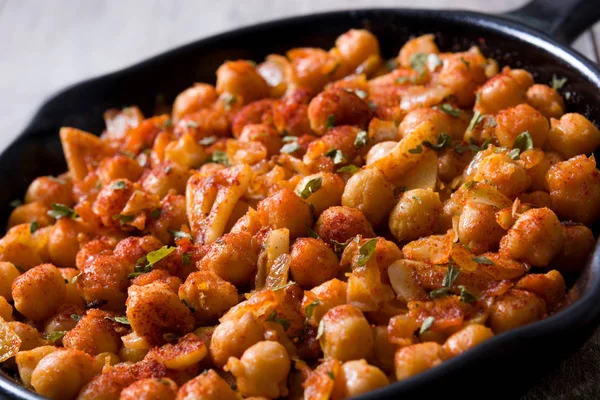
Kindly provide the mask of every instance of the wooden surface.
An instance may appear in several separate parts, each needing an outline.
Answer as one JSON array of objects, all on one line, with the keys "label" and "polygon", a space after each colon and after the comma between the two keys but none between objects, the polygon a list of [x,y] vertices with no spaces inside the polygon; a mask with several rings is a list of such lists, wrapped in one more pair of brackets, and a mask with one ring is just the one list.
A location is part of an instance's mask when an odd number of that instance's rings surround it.
[{"label": "wooden surface", "polygon": [[[524,4],[527,0],[418,0],[218,0],[178,1],[154,0],[143,1],[91,0],[0,0],[0,150],[23,128],[36,108],[47,96],[71,83],[121,68],[175,46],[236,27],[276,18],[328,10],[373,7],[403,7],[467,9],[495,13],[514,9]],[[551,399],[600,398],[600,386],[597,375],[600,368],[600,333],[598,333],[576,354],[553,369],[547,377],[533,387],[523,400]],[[597,63],[600,58],[600,24],[592,31],[588,31],[574,44],[575,48]]]}]

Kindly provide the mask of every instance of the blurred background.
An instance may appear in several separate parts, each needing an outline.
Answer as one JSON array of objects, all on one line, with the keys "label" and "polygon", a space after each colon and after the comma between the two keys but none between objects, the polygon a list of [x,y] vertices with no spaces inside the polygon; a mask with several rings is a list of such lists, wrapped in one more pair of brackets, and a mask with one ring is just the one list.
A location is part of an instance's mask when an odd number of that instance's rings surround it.
[{"label": "blurred background", "polygon": [[[499,13],[520,7],[529,0],[261,0],[186,0],[176,1],[154,0],[96,0],[90,1],[70,0],[0,0],[0,116],[0,149],[5,147],[23,128],[36,109],[45,98],[68,85],[87,78],[116,70],[176,46],[210,35],[238,27],[283,17],[339,9],[378,7],[408,7],[473,10],[489,13]],[[575,48],[597,62],[599,58],[600,23],[595,28],[583,34],[575,44]]]}]

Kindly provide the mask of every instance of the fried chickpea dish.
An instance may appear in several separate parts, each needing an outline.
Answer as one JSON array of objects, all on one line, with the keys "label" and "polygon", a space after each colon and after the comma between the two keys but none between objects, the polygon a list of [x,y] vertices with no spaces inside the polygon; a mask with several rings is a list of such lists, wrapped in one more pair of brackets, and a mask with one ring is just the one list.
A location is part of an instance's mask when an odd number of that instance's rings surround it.
[{"label": "fried chickpea dish", "polygon": [[0,241],[0,363],[26,387],[50,399],[110,400],[273,399],[345,399],[419,374],[467,351],[498,334],[541,320],[566,305],[565,272],[576,277],[596,243],[590,226],[600,218],[600,175],[593,153],[600,145],[600,130],[584,115],[565,112],[561,79],[537,84],[529,71],[500,67],[474,47],[460,53],[440,53],[431,34],[407,41],[395,59],[383,61],[376,37],[366,30],[352,30],[340,36],[331,50],[296,48],[283,55],[270,55],[259,64],[247,60],[227,61],[216,70],[216,85],[198,83],[180,93],[170,109],[164,105],[147,119],[136,106],[105,111],[106,129],[98,136],[68,126],[59,130],[68,170],[61,175],[35,178],[10,216],[7,233]]}]

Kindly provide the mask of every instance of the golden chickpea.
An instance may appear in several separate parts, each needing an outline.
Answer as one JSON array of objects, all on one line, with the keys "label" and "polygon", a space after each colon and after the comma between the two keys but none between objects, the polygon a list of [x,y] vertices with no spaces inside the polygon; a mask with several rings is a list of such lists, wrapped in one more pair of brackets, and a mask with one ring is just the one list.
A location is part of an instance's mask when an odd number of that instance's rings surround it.
[{"label": "golden chickpea", "polygon": [[54,203],[59,203],[71,207],[74,203],[71,193],[72,189],[72,184],[67,177],[63,177],[57,178],[49,176],[43,176],[35,179],[29,186],[25,196],[25,203],[38,202],[50,206]]},{"label": "golden chickpea", "polygon": [[287,379],[291,366],[291,361],[285,348],[280,343],[273,341],[262,341],[253,345],[245,351],[240,359],[233,357],[229,358],[225,370],[231,372],[236,379],[238,390],[245,396],[264,396],[268,398],[279,398],[288,394],[287,385]]},{"label": "golden chickpea", "polygon": [[493,185],[503,194],[508,198],[513,199],[528,189],[531,183],[531,179],[523,167],[510,158],[508,155],[501,153],[495,153],[483,158],[479,164],[473,179],[479,182],[486,182]]},{"label": "golden chickpea", "polygon": [[310,122],[311,129],[318,134],[322,135],[326,134],[328,130],[334,126],[348,125],[355,126],[365,129],[368,125],[371,115],[371,110],[368,104],[359,97],[353,92],[337,88],[333,88],[322,92],[312,99],[308,108],[308,115]]},{"label": "golden chickpea", "polygon": [[[333,279],[315,287],[311,291],[306,291],[302,303],[302,309],[304,310],[308,323],[315,327],[317,327],[323,315],[330,309],[336,306],[341,305],[346,303],[347,283],[337,279]],[[307,315],[307,310],[312,308],[311,315]]]},{"label": "golden chickpea", "polygon": [[4,261],[0,261],[0,296],[4,297],[7,301],[12,301],[12,293],[11,289],[12,285],[15,280],[20,274],[19,270],[12,263]]},{"label": "golden chickpea", "polygon": [[411,39],[405,43],[401,49],[397,58],[400,65],[404,67],[410,67],[410,61],[411,57],[418,53],[429,54],[438,54],[439,50],[434,40],[434,35],[428,34]]},{"label": "golden chickpea", "polygon": [[497,126],[495,132],[496,138],[501,146],[509,148],[513,148],[515,139],[523,132],[530,132],[534,147],[543,148],[547,140],[549,128],[548,120],[539,111],[527,104],[519,104],[519,105],[500,111],[496,117]]},{"label": "golden chickpea", "polygon": [[59,267],[66,268],[74,268],[76,264],[75,261],[80,245],[78,237],[82,230],[78,222],[68,218],[61,218],[51,228],[48,239],[48,250],[51,262]]},{"label": "golden chickpea", "polygon": [[217,326],[211,338],[210,348],[210,352],[212,359],[216,366],[222,367],[226,364],[229,357],[241,357],[245,350],[264,339],[264,333],[265,329],[262,322],[257,319],[252,313],[246,313],[238,320],[226,320]]},{"label": "golden chickpea", "polygon": [[535,191],[530,193],[524,193],[519,196],[521,203],[529,204],[534,206],[538,208],[546,207],[551,209],[551,200],[550,196],[547,192],[543,191]]},{"label": "golden chickpea", "polygon": [[475,106],[475,110],[483,114],[495,114],[502,110],[513,107],[526,101],[525,94],[525,90],[518,81],[506,73],[502,73],[490,79],[481,86],[477,92],[479,95],[479,101]]},{"label": "golden chickpea", "polygon": [[309,204],[299,196],[289,189],[282,189],[258,203],[257,209],[260,221],[263,226],[269,226],[276,229],[285,228],[289,229],[290,239],[292,239],[306,235],[307,227],[312,227],[312,213]]},{"label": "golden chickpea", "polygon": [[[262,123],[261,124],[255,123],[257,124],[248,124],[243,127],[238,139],[242,143],[247,143],[253,141],[259,142],[264,145],[267,150],[267,153],[269,157],[279,153],[283,143],[282,141],[281,134],[278,132],[270,125]],[[253,103],[248,106],[251,106]]]},{"label": "golden chickpea", "polygon": [[0,296],[0,318],[8,322],[13,320],[12,313],[13,315],[13,308],[3,296]]},{"label": "golden chickpea", "polygon": [[507,72],[512,78],[516,80],[523,89],[526,90],[534,84],[534,79],[532,74],[527,71],[523,69],[512,69]]},{"label": "golden chickpea", "polygon": [[446,341],[443,346],[446,357],[454,357],[472,348],[494,336],[494,334],[491,329],[483,325],[477,324],[471,324],[473,325],[468,325],[450,336]]},{"label": "golden chickpea", "polygon": [[379,44],[377,38],[369,31],[362,29],[351,29],[338,37],[336,40],[335,45],[344,62],[351,71],[353,71],[371,56],[379,56]]},{"label": "golden chickpea", "polygon": [[115,156],[102,160],[97,170],[97,173],[103,185],[109,185],[113,180],[124,179],[134,182],[138,180],[142,174],[144,170],[137,160],[127,156],[119,154]]},{"label": "golden chickpea", "polygon": [[532,209],[523,213],[502,239],[500,243],[500,254],[504,257],[529,263],[530,265],[540,267],[547,266],[554,257],[559,254],[563,246],[563,233],[561,223],[553,212],[547,208],[541,208],[537,209]]},{"label": "golden chickpea", "polygon": [[[326,312],[321,321],[319,327],[323,333],[319,340],[325,357],[330,357],[342,361],[356,360],[370,356],[373,346],[373,335],[369,324],[361,311],[357,308],[351,305],[341,305],[333,308]],[[360,342],[360,346],[355,345]]]},{"label": "golden chickpea", "polygon": [[364,214],[372,225],[377,226],[384,222],[391,209],[394,207],[394,186],[379,169],[375,168],[361,170],[354,174],[347,182],[342,195],[342,205],[357,209]]},{"label": "golden chickpea", "polygon": [[564,245],[561,252],[551,262],[550,266],[564,273],[574,272],[578,272],[582,270],[589,255],[592,251],[596,242],[593,233],[588,227],[581,225],[577,225],[571,226],[567,225],[563,227]]},{"label": "golden chickpea", "polygon": [[253,277],[256,271],[258,255],[258,246],[253,242],[251,234],[244,232],[225,234],[210,245],[206,254],[198,264],[198,269],[203,270],[212,271],[221,278],[237,286],[247,284]]},{"label": "golden chickpea", "polygon": [[489,324],[494,333],[497,334],[537,321],[544,317],[546,313],[546,306],[544,301],[534,294],[522,290],[510,289],[508,292],[497,298],[490,309]]},{"label": "golden chickpea", "polygon": [[143,360],[150,350],[146,349],[138,349],[130,348],[123,346],[120,350],[118,354],[120,360],[124,362],[131,362],[135,363]]},{"label": "golden chickpea", "polygon": [[64,300],[66,295],[66,288],[64,279],[56,267],[51,264],[42,264],[27,271],[15,279],[12,286],[12,296],[14,300],[15,307],[21,314],[34,321],[41,321],[53,315],[58,309]]},{"label": "golden chickpea", "polygon": [[546,179],[546,175],[552,164],[552,154],[547,154],[541,149],[534,148],[521,153],[520,158],[521,165],[525,167],[527,173],[531,179],[531,184],[529,188],[530,191],[548,190]]},{"label": "golden chickpea", "polygon": [[437,162],[437,166],[438,176],[442,182],[451,183],[454,178],[461,175],[472,159],[473,155],[469,150],[461,153],[453,149],[447,149],[438,153]]},{"label": "golden chickpea", "polygon": [[360,395],[387,385],[389,381],[385,373],[378,368],[369,364],[363,359],[357,360],[345,362],[342,366],[340,379],[342,383],[341,393],[343,397],[352,397]]},{"label": "golden chickpea", "polygon": [[228,93],[231,95],[239,97],[238,101],[244,104],[247,104],[253,101],[268,97],[269,93],[269,89],[267,84],[259,73],[257,72],[254,64],[245,60],[240,60],[236,61],[227,61],[218,68],[217,73],[217,78],[216,89],[218,94]]},{"label": "golden chickpea", "polygon": [[594,152],[600,145],[600,130],[590,121],[583,115],[576,113],[564,114],[559,120],[552,119],[549,134],[549,143],[553,150],[568,158],[576,156],[580,154],[588,154]]},{"label": "golden chickpea", "polygon": [[366,156],[366,165],[369,165],[373,163],[382,158],[392,151],[396,146],[398,142],[392,141],[385,141],[376,144],[370,148]]},{"label": "golden chickpea", "polygon": [[74,281],[74,278],[81,272],[75,268],[59,268],[59,271],[63,277],[66,281],[66,294],[64,304],[73,305],[84,306],[85,304],[80,292],[77,284],[77,280]]},{"label": "golden chickpea", "polygon": [[36,201],[16,207],[11,213],[6,227],[10,228],[20,224],[28,224],[34,221],[38,224],[39,227],[43,227],[51,225],[53,220],[47,213],[50,209],[47,205]]},{"label": "golden chickpea", "polygon": [[[83,307],[70,304],[62,304],[55,315],[45,321],[43,326],[43,330],[46,335],[56,332],[66,332],[72,330],[77,325],[77,321],[71,316],[81,317],[85,312]],[[64,339],[63,344],[64,346]]]},{"label": "golden chickpea", "polygon": [[212,369],[207,372],[199,375],[186,383],[178,390],[176,400],[239,400],[238,394]]},{"label": "golden chickpea", "polygon": [[104,352],[117,353],[122,344],[120,335],[126,333],[127,329],[117,322],[110,319],[114,317],[114,315],[98,309],[90,309],[86,313],[72,330],[71,330],[64,336],[63,341],[64,347],[77,349],[85,352],[91,355],[96,355]]},{"label": "golden chickpea", "polygon": [[584,155],[579,155],[568,160],[554,164],[549,170],[546,176],[552,203],[552,209],[561,217],[588,225],[597,220],[600,216],[600,181],[600,172],[596,167],[594,156],[589,158]]},{"label": "golden chickpea", "polygon": [[210,157],[203,146],[200,145],[192,133],[185,133],[178,139],[169,143],[165,149],[164,159],[171,162],[187,168],[198,168],[202,165],[207,162]]},{"label": "golden chickpea", "polygon": [[147,378],[138,380],[121,391],[119,400],[174,400],[177,394],[178,386],[174,381],[168,378]]},{"label": "golden chickpea", "polygon": [[104,352],[99,354],[94,357],[94,370],[99,372],[103,370],[104,367],[108,365],[113,366],[120,363],[120,359],[118,355],[113,353],[108,352]]},{"label": "golden chickpea", "polygon": [[468,122],[463,118],[457,118],[437,108],[422,107],[411,111],[402,119],[402,121],[398,127],[398,133],[402,138],[407,136],[414,131],[419,125],[425,121],[431,122],[432,126],[432,136],[437,137],[442,133],[446,133],[456,140],[462,140],[464,132],[467,128]]},{"label": "golden chickpea", "polygon": [[31,350],[21,351],[14,357],[19,371],[19,376],[25,387],[31,387],[31,377],[34,370],[42,358],[49,354],[58,350],[60,348],[53,346],[40,346]]},{"label": "golden chickpea", "polygon": [[305,289],[310,289],[336,277],[341,270],[339,262],[336,255],[327,244],[320,239],[308,238],[299,238],[293,244],[290,251],[291,261],[289,267],[293,280]]},{"label": "golden chickpea", "polygon": [[565,108],[564,100],[556,90],[544,84],[535,84],[528,88],[526,94],[527,103],[538,110],[540,112],[547,118],[554,118],[559,119],[564,114]]},{"label": "golden chickpea", "polygon": [[515,289],[521,289],[532,293],[542,298],[545,302],[548,312],[553,312],[565,298],[566,290],[566,284],[564,279],[560,272],[556,270],[552,270],[545,274],[527,274],[519,280],[515,286]]},{"label": "golden chickpea", "polygon": [[377,325],[372,328],[374,341],[373,354],[373,364],[381,369],[387,374],[391,374],[394,370],[394,355],[398,346],[390,341],[390,337],[388,331],[388,326],[384,325]]},{"label": "golden chickpea", "polygon": [[442,205],[438,193],[428,189],[414,189],[405,192],[390,214],[389,217],[389,227],[390,231],[399,242],[408,242],[430,234],[434,233],[440,215],[442,211]]},{"label": "golden chickpea", "polygon": [[401,348],[395,353],[395,376],[398,381],[403,380],[418,374],[438,365],[443,361],[443,349],[440,344],[433,342],[425,342]]},{"label": "golden chickpea", "polygon": [[80,390],[93,376],[93,358],[87,354],[81,351],[73,349],[57,350],[49,354],[42,358],[34,370],[31,377],[31,384],[38,394],[54,400],[62,400],[75,399]]},{"label": "golden chickpea", "polygon": [[[328,172],[320,172],[315,174],[309,175],[301,179],[296,186],[295,190],[298,195],[304,198],[309,203],[313,205],[315,215],[318,216],[325,210],[330,207],[341,205],[341,198],[344,191],[344,181],[339,175]],[[309,188],[317,181],[321,182],[318,190],[307,193],[307,184]]]},{"label": "golden chickpea", "polygon": [[190,274],[183,285],[179,287],[179,296],[191,309],[197,324],[207,324],[215,321],[225,313],[225,312],[238,303],[238,293],[236,287],[220,277],[212,271],[198,271]]},{"label": "golden chickpea", "polygon": [[177,96],[173,105],[172,115],[175,122],[179,121],[184,116],[195,112],[203,108],[209,107],[211,105],[217,100],[217,95],[215,89],[212,85],[201,83],[195,83],[193,86],[183,91]]},{"label": "golden chickpea", "polygon": [[472,47],[469,51],[465,52],[450,54],[444,58],[443,64],[438,76],[438,82],[446,88],[450,90],[452,94],[456,99],[459,107],[471,107],[476,99],[475,92],[487,79],[485,68],[487,63],[485,59],[477,47]]},{"label": "golden chickpea", "polygon": [[34,327],[28,324],[16,321],[12,321],[7,324],[13,332],[21,339],[21,343],[20,348],[21,351],[34,349],[39,346],[47,345],[48,343],[43,337],[41,333]]},{"label": "golden chickpea", "polygon": [[149,193],[158,195],[161,200],[168,194],[170,190],[174,190],[178,194],[184,194],[185,192],[187,181],[190,176],[190,172],[187,167],[171,162],[166,161],[157,165],[147,172],[140,178],[140,182],[144,190]]},{"label": "golden chickpea", "polygon": [[342,206],[337,206],[329,208],[322,213],[315,224],[315,230],[321,239],[330,244],[332,239],[342,244],[357,235],[361,235],[364,237],[374,237],[375,234],[371,225],[362,212],[354,208]]},{"label": "golden chickpea", "polygon": [[497,208],[487,204],[476,202],[468,202],[464,207],[459,220],[458,233],[460,242],[468,247],[475,254],[479,254],[490,251],[496,250],[505,232],[496,221],[495,215]]}]

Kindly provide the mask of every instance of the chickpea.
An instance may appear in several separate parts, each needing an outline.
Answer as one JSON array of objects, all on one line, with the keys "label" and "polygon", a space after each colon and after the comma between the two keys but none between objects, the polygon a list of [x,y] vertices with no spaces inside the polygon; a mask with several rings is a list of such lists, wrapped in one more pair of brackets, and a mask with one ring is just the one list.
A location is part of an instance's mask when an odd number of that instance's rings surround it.
[{"label": "chickpea", "polygon": [[465,119],[454,117],[447,113],[437,108],[422,107],[411,111],[402,119],[402,121],[398,127],[398,133],[402,138],[407,136],[414,131],[419,125],[425,121],[431,122],[432,126],[432,136],[437,137],[442,133],[446,133],[456,140],[462,140],[464,132],[467,128],[468,123]]},{"label": "chickpea", "polygon": [[396,146],[398,142],[392,141],[385,141],[376,144],[370,148],[366,156],[366,165],[372,164],[378,160],[382,158],[392,151]]},{"label": "chickpea", "polygon": [[215,89],[212,85],[201,83],[195,83],[193,86],[180,93],[176,98],[173,104],[172,116],[175,122],[179,121],[184,116],[195,112],[203,108],[209,107],[211,105],[217,100],[217,95]]},{"label": "chickpea", "polygon": [[408,242],[433,233],[438,222],[439,216],[442,211],[442,205],[438,193],[428,189],[414,189],[405,192],[400,200],[389,215],[389,227],[390,231],[399,242]]},{"label": "chickpea", "polygon": [[372,225],[377,226],[384,222],[391,209],[394,207],[394,186],[379,169],[375,168],[361,170],[355,174],[347,181],[342,197],[342,205],[357,209],[364,214]]},{"label": "chickpea", "polygon": [[534,148],[521,153],[520,158],[520,162],[526,169],[527,173],[531,179],[531,183],[529,190],[533,191],[548,190],[546,179],[546,175],[552,164],[552,155],[546,153],[540,149]]},{"label": "chickpea", "polygon": [[217,71],[217,78],[216,89],[218,94],[228,93],[234,96],[241,97],[240,102],[246,104],[269,96],[269,89],[267,84],[257,71],[253,63],[245,60],[239,60],[237,61],[227,61],[220,66]]},{"label": "chickpea", "polygon": [[546,306],[544,301],[536,295],[526,291],[514,289],[510,289],[508,292],[497,298],[490,309],[489,324],[494,333],[497,334],[534,322],[543,318],[546,313]]},{"label": "chickpea", "polygon": [[512,69],[507,72],[509,76],[516,80],[523,89],[526,90],[534,84],[534,79],[532,74],[527,71],[523,69]]},{"label": "chickpea", "polygon": [[43,176],[35,179],[29,186],[26,193],[25,198],[25,203],[39,202],[49,207],[54,203],[59,203],[71,207],[74,203],[71,193],[72,189],[72,184],[68,178],[57,178],[49,176]]},{"label": "chickpea", "polygon": [[502,239],[500,243],[500,252],[502,256],[507,258],[522,261],[540,267],[548,265],[553,258],[560,253],[563,246],[563,234],[560,222],[554,213],[549,208],[541,208],[537,209],[532,209],[523,213]]},{"label": "chickpea", "polygon": [[547,118],[554,118],[559,119],[564,114],[565,108],[564,100],[556,90],[544,84],[535,84],[528,88],[526,94],[527,103],[538,110],[540,112]]},{"label": "chickpea", "polygon": [[552,209],[561,217],[585,224],[590,224],[600,217],[600,184],[600,172],[596,167],[595,159],[593,157],[588,158],[584,155],[579,155],[568,160],[554,164],[549,170],[546,176],[552,204]]},{"label": "chickpea", "polygon": [[343,243],[357,235],[361,235],[364,237],[374,237],[375,234],[371,225],[362,212],[354,208],[342,206],[337,206],[329,208],[322,213],[315,224],[315,230],[321,239],[329,243],[333,240]]},{"label": "chickpea", "polygon": [[543,191],[536,191],[529,193],[524,193],[519,196],[520,201],[523,203],[532,205],[535,207],[540,208],[544,207],[551,208],[551,200],[550,196],[547,192]]},{"label": "chickpea", "polygon": [[387,374],[394,372],[394,356],[397,346],[393,343],[391,343],[388,331],[388,327],[384,325],[373,326],[374,349],[373,347],[373,364],[382,370]]},{"label": "chickpea", "polygon": [[43,337],[41,333],[34,327],[28,324],[16,321],[12,321],[7,324],[13,332],[21,339],[21,344],[19,349],[22,351],[26,350],[30,350],[35,348],[41,346],[47,345],[48,343]]},{"label": "chickpea", "polygon": [[12,285],[15,280],[20,274],[19,270],[12,263],[5,261],[0,261],[0,296],[4,297],[7,301],[12,301],[12,293],[11,289]]},{"label": "chickpea", "polygon": [[206,254],[197,265],[200,270],[211,271],[226,281],[238,286],[244,285],[251,280],[256,272],[256,268],[258,256],[258,246],[253,242],[251,234],[244,232],[226,234],[210,245]]},{"label": "chickpea", "polygon": [[133,182],[138,181],[144,170],[137,160],[124,155],[119,154],[119,155],[102,160],[97,170],[100,180],[103,185],[109,185],[113,180],[122,179],[126,179]]},{"label": "chickpea", "polygon": [[545,274],[530,274],[526,275],[519,280],[515,286],[515,289],[521,289],[532,293],[543,299],[545,302],[549,312],[555,310],[564,299],[566,292],[566,284],[563,277],[559,271],[555,270],[552,270]]},{"label": "chickpea", "polygon": [[85,352],[91,355],[97,355],[104,352],[118,353],[121,343],[121,334],[126,333],[127,329],[118,323],[110,319],[114,317],[113,314],[97,309],[90,309],[86,313],[72,330],[71,330],[64,336],[63,341],[64,347],[77,349]]},{"label": "chickpea", "polygon": [[300,237],[306,235],[307,227],[312,227],[312,215],[310,207],[308,203],[289,189],[282,189],[258,203],[257,209],[260,221],[263,226],[269,226],[276,229],[285,228],[289,229],[290,239]]},{"label": "chickpea", "polygon": [[78,322],[71,316],[77,316],[81,317],[85,312],[83,307],[81,306],[69,304],[62,304],[55,315],[45,321],[43,330],[45,334],[50,334],[54,332],[66,332],[74,329]]},{"label": "chickpea", "polygon": [[404,67],[410,67],[410,60],[414,55],[419,53],[428,54],[438,54],[439,50],[434,40],[434,35],[430,34],[422,35],[415,38],[411,39],[405,43],[401,49],[397,58],[400,65]]},{"label": "chickpea", "polygon": [[39,227],[43,227],[51,225],[53,220],[47,213],[50,208],[45,204],[36,201],[16,207],[10,214],[7,226],[9,228],[22,224],[28,224],[34,221],[38,224]]},{"label": "chickpea", "polygon": [[40,361],[42,359],[47,355],[58,350],[58,348],[54,346],[41,346],[33,349],[24,351],[22,350],[14,357],[19,371],[19,376],[25,387],[31,387],[31,377],[34,370]]},{"label": "chickpea", "polygon": [[34,370],[31,376],[31,384],[37,393],[50,399],[62,400],[75,399],[80,389],[93,377],[93,358],[87,354],[81,351],[73,349],[65,349],[53,352],[42,358]]},{"label": "chickpea", "polygon": [[317,93],[322,90],[324,85],[332,79],[331,72],[337,73],[338,60],[334,59],[327,51],[319,48],[296,48],[289,50],[286,54],[292,65],[292,82],[293,87],[305,88],[313,93]]},{"label": "chickpea", "polygon": [[371,115],[371,110],[367,103],[360,98],[355,93],[336,88],[332,88],[318,94],[310,103],[308,109],[308,114],[311,129],[319,135],[324,135],[333,126],[347,125],[356,126],[365,129],[368,125]]},{"label": "chickpea", "polygon": [[134,331],[154,346],[165,342],[164,335],[168,333],[183,334],[191,331],[194,324],[194,319],[188,307],[182,303],[175,293],[166,283],[156,282],[143,286],[133,285],[128,289],[127,308],[126,315]]},{"label": "chickpea", "polygon": [[497,126],[495,132],[496,138],[501,146],[509,148],[513,148],[515,139],[522,133],[527,131],[531,136],[534,147],[543,148],[548,138],[549,125],[546,117],[534,108],[527,104],[519,104],[519,105],[500,111],[496,117]]},{"label": "chickpea", "polygon": [[264,339],[264,325],[251,313],[246,313],[238,320],[226,320],[217,326],[211,338],[210,348],[210,352],[212,359],[216,366],[223,367],[227,362],[230,357],[241,357],[244,352],[248,348]]},{"label": "chickpea", "polygon": [[138,349],[130,348],[123,346],[120,350],[118,354],[120,360],[124,362],[131,362],[135,363],[143,360],[148,353],[150,349]]},{"label": "chickpea", "polygon": [[59,267],[66,268],[74,268],[76,265],[76,256],[80,246],[78,236],[82,230],[78,222],[68,218],[61,218],[53,225],[50,231],[48,241],[48,250],[51,262]]},{"label": "chickpea", "polygon": [[495,215],[497,208],[487,204],[476,202],[468,202],[464,207],[459,219],[458,234],[460,242],[468,247],[475,254],[480,254],[485,252],[497,250],[500,241],[505,234],[505,230],[496,222]]},{"label": "chickpea", "polygon": [[42,264],[27,271],[15,279],[12,285],[12,297],[14,300],[15,307],[21,314],[34,321],[41,321],[52,316],[63,302],[66,295],[66,289],[64,279],[56,267],[51,264]]},{"label": "chickpea", "polygon": [[592,232],[588,227],[581,225],[577,225],[571,226],[567,225],[563,227],[564,245],[561,252],[551,262],[550,267],[554,268],[564,273],[574,272],[578,272],[584,267],[585,262],[595,246],[596,240]]},{"label": "chickpea", "polygon": [[479,86],[487,84],[487,78],[485,69],[486,65],[486,60],[477,48],[473,47],[468,52],[457,53],[451,54],[445,57],[441,70],[438,76],[438,82],[446,88],[449,89],[456,99],[459,107],[471,107],[475,100],[475,92]]},{"label": "chickpea", "polygon": [[279,154],[281,148],[283,144],[280,133],[275,130],[272,126],[265,124],[249,124],[244,126],[238,139],[242,143],[247,143],[253,141],[257,141],[264,145],[267,150],[268,157]]},{"label": "chickpea", "polygon": [[425,371],[440,364],[443,360],[443,349],[440,344],[433,342],[427,342],[411,345],[399,349],[395,355],[395,375],[397,380],[400,381]]},{"label": "chickpea", "polygon": [[340,265],[336,255],[326,243],[319,239],[309,238],[298,238],[292,246],[290,251],[291,261],[289,267],[293,280],[305,289],[310,289],[336,277],[340,271]]},{"label": "chickpea", "polygon": [[187,168],[198,168],[202,165],[207,162],[210,157],[203,146],[200,145],[192,133],[185,133],[178,139],[169,143],[166,147],[164,159],[171,162]]},{"label": "chickpea", "polygon": [[[333,308],[326,312],[321,320],[320,325],[323,333],[319,340],[325,357],[330,357],[342,361],[356,360],[367,357],[371,354],[373,346],[373,335],[369,324],[361,311],[357,308],[351,305],[341,305]],[[360,346],[355,345],[360,342]]]},{"label": "chickpea", "polygon": [[94,357],[94,367],[95,371],[102,371],[104,367],[109,366],[113,366],[120,363],[120,359],[118,355],[113,353],[108,352],[104,352],[99,354]]},{"label": "chickpea", "polygon": [[494,153],[482,159],[478,166],[473,180],[480,182],[487,182],[493,185],[503,194],[509,198],[513,199],[528,189],[531,183],[531,179],[523,167],[510,158],[508,155],[501,153]]},{"label": "chickpea", "polygon": [[212,369],[207,372],[199,375],[186,383],[178,390],[176,400],[239,400],[239,398],[235,391]]},{"label": "chickpea", "polygon": [[317,327],[322,317],[329,309],[346,303],[347,283],[337,279],[333,279],[315,287],[311,291],[306,291],[302,303],[302,308],[306,314],[307,312],[307,308],[312,308],[312,316],[306,315],[308,321],[312,326]]},{"label": "chickpea", "polygon": [[491,329],[483,325],[477,324],[471,324],[473,325],[468,325],[450,336],[443,345],[443,349],[447,357],[453,357],[463,353],[468,350],[469,350],[494,336],[494,335]]},{"label": "chickpea", "polygon": [[454,149],[447,149],[438,153],[437,164],[438,176],[442,182],[451,183],[454,178],[461,175],[472,159],[472,153],[468,151],[460,153]]},{"label": "chickpea", "polygon": [[190,274],[183,285],[179,289],[179,297],[191,308],[197,324],[206,324],[215,321],[225,313],[225,312],[238,303],[238,293],[235,286],[219,277],[218,275],[211,271],[198,271]]},{"label": "chickpea", "polygon": [[345,64],[353,71],[371,56],[379,56],[379,44],[377,38],[370,32],[366,30],[351,29],[338,37],[336,40],[335,45]]},{"label": "chickpea", "polygon": [[487,81],[478,89],[479,101],[475,106],[475,110],[483,114],[495,114],[502,110],[519,105],[526,101],[525,94],[525,89],[518,81],[508,74],[503,72]]},{"label": "chickpea", "polygon": [[287,379],[291,366],[291,362],[286,350],[280,343],[272,341],[262,341],[255,344],[246,350],[240,360],[234,357],[230,357],[225,367],[225,371],[230,371],[236,378],[237,386],[242,395],[247,396],[264,396],[268,398],[279,398],[288,394],[287,385]]},{"label": "chickpea", "polygon": [[343,397],[353,397],[376,389],[388,385],[389,381],[386,375],[378,368],[369,364],[363,359],[359,360],[349,361],[343,364],[341,370],[341,379],[343,387],[342,389]]},{"label": "chickpea", "polygon": [[244,127],[248,125],[258,125],[265,127],[273,128],[271,124],[273,120],[273,113],[274,101],[270,99],[262,99],[264,100],[255,101],[246,105],[237,113],[233,119],[231,129],[234,137],[240,139]]},{"label": "chickpea", "polygon": [[[306,176],[300,180],[296,186],[295,190],[298,195],[305,198],[307,202],[313,205],[315,215],[319,215],[325,210],[330,207],[341,205],[341,199],[344,188],[344,182],[340,176],[336,174],[328,172],[320,172],[318,173]],[[320,186],[318,190],[304,194],[310,181],[321,181]]]},{"label": "chickpea", "polygon": [[580,154],[588,154],[594,152],[600,145],[600,130],[590,121],[583,115],[576,113],[569,113],[564,115],[558,120],[552,119],[548,140],[552,149],[567,158],[571,158]]},{"label": "chickpea", "polygon": [[12,313],[13,315],[13,308],[3,296],[0,296],[0,318],[8,322],[13,320]]},{"label": "chickpea", "polygon": [[178,386],[174,381],[168,378],[145,378],[137,381],[122,390],[120,396],[119,400],[174,400],[177,394]]},{"label": "chickpea", "polygon": [[178,194],[184,194],[185,192],[187,181],[190,176],[190,172],[187,167],[171,162],[166,161],[157,165],[147,172],[141,177],[140,182],[144,190],[149,193],[158,195],[161,200],[168,194],[170,190],[174,190]]},{"label": "chickpea", "polygon": [[66,293],[65,297],[64,304],[71,305],[84,306],[85,304],[77,284],[77,279],[74,278],[80,274],[80,272],[77,268],[59,268],[59,271],[65,280],[66,282]]}]

